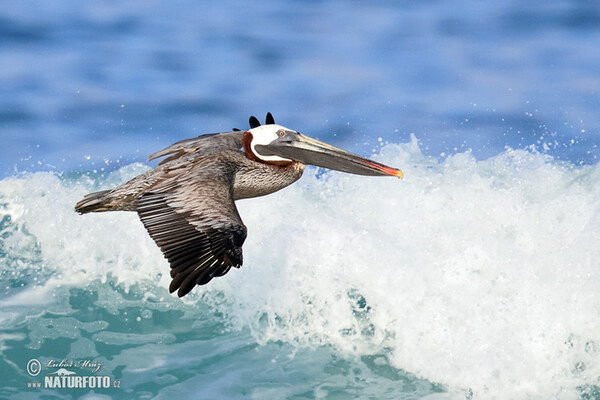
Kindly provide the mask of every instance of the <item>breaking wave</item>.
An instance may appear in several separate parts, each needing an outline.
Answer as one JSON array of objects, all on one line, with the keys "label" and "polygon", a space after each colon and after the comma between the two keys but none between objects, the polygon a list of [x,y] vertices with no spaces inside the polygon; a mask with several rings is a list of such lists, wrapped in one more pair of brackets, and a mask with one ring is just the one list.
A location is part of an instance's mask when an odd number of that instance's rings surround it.
[{"label": "breaking wave", "polygon": [[[135,163],[106,175],[27,173],[0,181],[0,319],[2,328],[2,354],[7,364],[22,365],[9,349],[22,346],[35,354],[51,340],[65,339],[64,354],[103,357],[105,366],[139,392],[137,373],[144,372],[164,383],[157,395],[188,381],[176,375],[157,375],[152,371],[174,365],[168,356],[183,358],[187,341],[203,329],[222,347],[245,332],[256,347],[283,342],[291,352],[327,348],[343,360],[372,356],[373,364],[410,374],[413,384],[423,378],[432,384],[411,393],[420,396],[445,391],[444,396],[483,398],[575,398],[600,392],[600,204],[600,166],[574,166],[535,152],[511,149],[481,162],[466,152],[441,160],[423,156],[415,138],[408,144],[383,146],[375,159],[404,169],[406,179],[369,178],[309,169],[298,183],[270,196],[237,202],[249,232],[244,248],[245,265],[180,300],[168,294],[168,265],[134,213],[75,214],[73,206],[86,192],[112,187],[150,167]],[[400,384],[383,385],[378,398],[399,398]],[[140,345],[152,351],[148,365],[131,356]],[[270,398],[264,387],[251,393],[255,397]],[[22,379],[15,371],[12,383]]]}]

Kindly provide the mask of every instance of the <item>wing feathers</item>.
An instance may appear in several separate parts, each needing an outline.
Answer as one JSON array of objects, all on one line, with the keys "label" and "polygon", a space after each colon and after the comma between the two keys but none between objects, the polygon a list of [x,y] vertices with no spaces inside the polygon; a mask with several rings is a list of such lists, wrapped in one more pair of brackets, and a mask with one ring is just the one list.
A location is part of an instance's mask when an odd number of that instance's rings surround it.
[{"label": "wing feathers", "polygon": [[205,152],[213,150],[217,150],[225,148],[230,149],[240,149],[242,146],[242,140],[243,132],[235,131],[233,132],[228,132],[202,135],[195,138],[187,139],[177,142],[160,151],[153,153],[148,157],[148,161],[171,154],[173,154],[159,164],[163,164],[167,162],[197,151]]},{"label": "wing feathers", "polygon": [[[204,189],[207,193],[202,193],[202,188],[208,187],[197,182],[192,187],[172,184],[166,185],[157,193],[146,193],[138,201],[137,210],[142,222],[171,265],[171,275],[173,279],[169,288],[171,292],[178,290],[178,296],[183,297],[196,286],[208,283],[212,278],[224,275],[232,266],[240,267],[242,263],[242,245],[246,236],[246,229],[240,219],[226,184],[221,183],[215,192],[215,187]],[[195,189],[199,192],[191,196],[188,192]]]}]

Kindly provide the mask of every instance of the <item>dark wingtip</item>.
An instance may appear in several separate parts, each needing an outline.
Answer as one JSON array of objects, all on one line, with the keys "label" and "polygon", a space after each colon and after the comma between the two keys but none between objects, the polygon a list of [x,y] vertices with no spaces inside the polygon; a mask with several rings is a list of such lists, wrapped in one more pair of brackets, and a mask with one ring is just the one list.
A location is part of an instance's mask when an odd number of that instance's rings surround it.
[{"label": "dark wingtip", "polygon": [[177,296],[181,298],[188,294],[195,286],[195,283],[191,284],[190,286],[190,284],[186,285],[187,286],[182,285],[177,292]]},{"label": "dark wingtip", "polygon": [[179,298],[183,297],[187,294],[192,290],[194,286],[192,285],[193,286],[187,285],[189,286],[185,287],[182,285],[180,287],[180,282],[176,283],[176,280],[173,280],[169,288],[169,293],[173,293],[177,290],[177,295]]},{"label": "dark wingtip", "polygon": [[274,118],[272,114],[269,111],[266,116],[265,123],[266,124],[275,124]]},{"label": "dark wingtip", "polygon": [[241,131],[241,130],[237,128],[233,128],[232,131],[237,132]]},{"label": "dark wingtip", "polygon": [[261,125],[259,121],[255,116],[251,116],[249,119],[249,124],[251,128],[252,129],[260,126]]}]

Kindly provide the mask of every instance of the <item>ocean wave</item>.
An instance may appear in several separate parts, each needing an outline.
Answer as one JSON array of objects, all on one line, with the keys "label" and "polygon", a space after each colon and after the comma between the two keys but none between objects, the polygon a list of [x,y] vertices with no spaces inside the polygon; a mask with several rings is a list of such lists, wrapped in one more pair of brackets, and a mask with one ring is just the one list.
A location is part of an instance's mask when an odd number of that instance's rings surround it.
[{"label": "ocean wave", "polygon": [[[244,249],[245,265],[180,300],[168,294],[168,265],[134,213],[75,214],[73,206],[86,192],[113,186],[150,168],[141,164],[133,164],[106,175],[83,174],[27,173],[0,181],[0,320],[15,325],[24,324],[30,316],[47,310],[68,315],[70,305],[64,288],[95,292],[89,306],[103,309],[98,321],[107,321],[125,308],[145,308],[141,321],[169,312],[188,316],[190,330],[196,317],[208,313],[223,321],[222,330],[248,331],[260,346],[280,341],[298,349],[331,346],[339,355],[351,357],[385,354],[385,364],[442,385],[450,393],[477,398],[575,398],[595,389],[600,375],[600,169],[599,165],[575,166],[536,152],[509,149],[494,157],[479,162],[467,151],[442,160],[424,156],[414,136],[410,143],[384,145],[375,159],[404,169],[405,179],[368,178],[310,169],[298,183],[270,196],[238,202],[238,210],[249,230]],[[162,333],[156,326],[146,334],[111,333],[104,325],[79,325],[77,329],[89,331],[91,339],[77,337],[82,353],[103,344],[168,344],[176,340],[171,326]],[[54,335],[66,335],[67,328],[32,325],[25,330],[32,343]]]}]

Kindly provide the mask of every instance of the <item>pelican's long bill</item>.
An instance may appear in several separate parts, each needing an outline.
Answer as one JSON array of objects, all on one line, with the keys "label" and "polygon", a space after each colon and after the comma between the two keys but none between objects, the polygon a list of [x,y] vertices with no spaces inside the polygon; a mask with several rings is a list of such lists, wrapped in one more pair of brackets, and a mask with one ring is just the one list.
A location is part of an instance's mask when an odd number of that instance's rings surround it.
[{"label": "pelican's long bill", "polygon": [[389,175],[403,178],[403,173],[402,171],[362,157],[293,131],[286,130],[285,135],[271,143],[266,145],[256,145],[256,149],[263,155],[275,155],[296,161],[301,163],[358,175],[376,176]]}]

